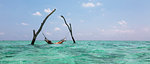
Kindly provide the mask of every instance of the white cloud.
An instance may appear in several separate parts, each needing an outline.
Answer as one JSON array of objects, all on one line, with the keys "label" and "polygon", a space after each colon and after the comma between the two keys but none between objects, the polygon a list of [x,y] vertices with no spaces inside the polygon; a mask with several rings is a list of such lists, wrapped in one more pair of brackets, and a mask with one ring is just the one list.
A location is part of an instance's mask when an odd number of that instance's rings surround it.
[{"label": "white cloud", "polygon": [[59,27],[55,27],[54,31],[55,30],[56,31],[60,31],[61,29]]},{"label": "white cloud", "polygon": [[33,13],[32,15],[38,16],[42,16],[42,14],[41,13],[37,11],[38,12]]},{"label": "white cloud", "polygon": [[124,20],[120,20],[122,21],[119,21],[116,23],[120,25],[116,25],[112,26],[112,28],[117,29],[128,29],[129,28],[128,23]]},{"label": "white cloud", "polygon": [[22,24],[21,22],[21,25],[26,26],[30,24],[28,24],[23,22]]},{"label": "white cloud", "polygon": [[87,3],[82,3],[82,6],[85,7],[91,7],[102,6],[102,3],[99,2],[95,3],[89,2]]},{"label": "white cloud", "polygon": [[104,12],[102,15],[103,16],[105,16]]},{"label": "white cloud", "polygon": [[44,9],[44,12],[49,13],[51,12],[50,8],[46,8],[48,9]]},{"label": "white cloud", "polygon": [[106,30],[102,29],[99,31],[103,32]]},{"label": "white cloud", "polygon": [[116,29],[112,31],[115,31],[113,32],[120,33],[133,33],[134,31],[135,30],[131,30],[127,29],[125,30],[117,29]]},{"label": "white cloud", "polygon": [[135,30],[129,29],[102,29],[97,31],[102,35],[106,35],[104,36],[108,35],[112,35],[110,36],[117,35],[126,35],[124,34],[129,35],[136,33],[135,32]]},{"label": "white cloud", "polygon": [[77,36],[83,36],[83,34],[81,33],[76,33]]},{"label": "white cloud", "polygon": [[[127,27],[114,26],[108,29],[103,29],[97,28],[98,32],[102,35],[109,35],[114,36],[112,35],[123,34],[121,35],[126,34],[134,34],[135,32],[135,30],[131,29],[130,29]],[[123,23],[124,25],[124,22]],[[121,24],[122,26],[122,23]],[[126,23],[125,22],[125,24],[126,24]]]},{"label": "white cloud", "polygon": [[117,23],[121,26],[116,27],[119,28],[127,28],[128,27],[127,23],[128,24],[125,20],[122,20]]},{"label": "white cloud", "polygon": [[118,24],[123,25],[127,25],[127,22],[124,20],[122,20],[118,22]]},{"label": "white cloud", "polygon": [[4,32],[0,32],[0,35],[4,35],[5,33]]},{"label": "white cloud", "polygon": [[129,29],[127,25],[128,23],[124,20],[122,20],[118,22],[119,26],[112,26],[112,29],[108,29],[108,31],[107,29],[108,33],[118,34],[119,33],[123,34],[128,33],[134,33],[135,31],[131,29]]},{"label": "white cloud", "polygon": [[44,32],[48,35],[52,35],[52,33],[48,32]]},{"label": "white cloud", "polygon": [[82,6],[85,7],[95,7],[95,4],[90,2],[86,3],[83,3]]},{"label": "white cloud", "polygon": [[103,29],[97,28],[98,32],[105,32],[105,29]]},{"label": "white cloud", "polygon": [[150,30],[150,28],[146,27],[142,29],[146,32],[149,32]]},{"label": "white cloud", "polygon": [[81,24],[82,23],[86,22],[84,20],[80,20]]},{"label": "white cloud", "polygon": [[98,6],[102,6],[102,3],[98,2],[95,4]]}]

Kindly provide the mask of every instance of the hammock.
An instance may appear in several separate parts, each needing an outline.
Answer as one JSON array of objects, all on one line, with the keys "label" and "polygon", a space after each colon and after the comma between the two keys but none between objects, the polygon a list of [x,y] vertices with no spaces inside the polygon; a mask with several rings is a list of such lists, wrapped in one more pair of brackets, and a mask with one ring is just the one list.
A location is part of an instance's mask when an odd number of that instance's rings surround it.
[{"label": "hammock", "polygon": [[60,41],[56,43],[52,43],[50,39],[49,41],[44,34],[45,33],[42,33],[44,37],[46,42],[49,44],[62,44],[65,40],[66,42],[66,38],[61,39]]}]

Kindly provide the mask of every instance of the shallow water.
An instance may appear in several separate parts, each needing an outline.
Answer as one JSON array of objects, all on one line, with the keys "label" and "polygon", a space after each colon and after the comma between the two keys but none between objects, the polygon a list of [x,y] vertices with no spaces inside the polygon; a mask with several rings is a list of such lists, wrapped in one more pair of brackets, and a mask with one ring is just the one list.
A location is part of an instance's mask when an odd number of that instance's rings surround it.
[{"label": "shallow water", "polygon": [[[55,44],[49,45],[51,44],[46,44],[46,42],[42,41],[36,41],[35,45],[34,46],[30,45],[30,42],[32,41],[0,41],[0,64],[150,64],[150,41],[77,41],[76,45],[71,42],[73,41],[67,41],[62,44]],[[58,41],[54,41],[52,42],[56,42]]]}]

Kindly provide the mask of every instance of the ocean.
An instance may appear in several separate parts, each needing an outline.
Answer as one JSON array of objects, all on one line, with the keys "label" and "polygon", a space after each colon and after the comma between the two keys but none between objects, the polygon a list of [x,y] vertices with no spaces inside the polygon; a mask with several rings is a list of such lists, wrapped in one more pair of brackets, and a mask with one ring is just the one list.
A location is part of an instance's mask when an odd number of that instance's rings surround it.
[{"label": "ocean", "polygon": [[[150,64],[150,41],[77,41],[76,45],[75,43],[74,45],[72,41],[67,41],[62,44],[48,44],[44,41],[37,41],[36,40],[35,45],[30,45],[30,42],[32,41],[0,41],[0,64]],[[56,42],[58,41],[54,41],[52,42]]]}]

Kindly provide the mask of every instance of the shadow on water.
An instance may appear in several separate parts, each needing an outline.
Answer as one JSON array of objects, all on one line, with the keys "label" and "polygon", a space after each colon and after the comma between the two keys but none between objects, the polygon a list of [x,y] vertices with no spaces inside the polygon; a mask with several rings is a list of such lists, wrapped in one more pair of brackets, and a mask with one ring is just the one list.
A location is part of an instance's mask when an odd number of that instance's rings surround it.
[{"label": "shadow on water", "polygon": [[[68,51],[67,53],[74,55],[71,57],[74,57],[78,59],[79,60],[75,60],[75,63],[79,64],[81,62],[85,61],[89,61],[93,63],[104,63],[108,62],[108,63],[112,62],[110,63],[115,63],[115,60],[118,58],[124,58],[125,55],[123,54],[107,53],[105,55],[103,52],[99,53],[90,53],[89,50],[80,48],[76,49],[72,49],[72,51]],[[92,52],[92,51],[91,50],[91,52]],[[94,56],[94,54],[95,54],[95,55]],[[79,61],[80,61],[80,62],[79,63]]]},{"label": "shadow on water", "polygon": [[12,57],[16,57],[14,56],[19,53],[27,50],[33,48],[33,46],[29,45],[10,45],[12,46],[7,46],[3,47],[2,45],[2,48],[0,52],[1,56],[0,55],[0,59]]}]

